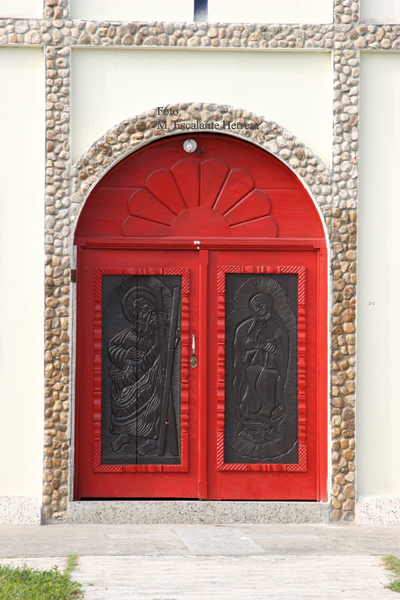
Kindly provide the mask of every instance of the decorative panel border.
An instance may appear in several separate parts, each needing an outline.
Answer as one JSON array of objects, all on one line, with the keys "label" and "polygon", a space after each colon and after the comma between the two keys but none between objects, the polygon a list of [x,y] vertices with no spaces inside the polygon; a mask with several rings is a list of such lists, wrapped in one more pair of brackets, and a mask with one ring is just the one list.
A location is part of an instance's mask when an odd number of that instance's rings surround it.
[{"label": "decorative panel border", "polygon": [[[93,472],[98,473],[150,473],[173,472],[188,472],[189,466],[189,359],[190,355],[189,342],[189,270],[176,268],[129,268],[113,269],[106,268],[102,269],[95,269],[94,276],[94,348],[93,393]],[[182,276],[181,297],[181,465],[101,465],[101,378],[102,356],[102,279],[103,275],[178,275]]]},{"label": "decorative panel border", "polygon": [[[217,307],[217,354],[218,358],[217,367],[217,471],[255,471],[276,472],[280,471],[295,472],[307,472],[307,439],[306,416],[307,401],[306,394],[306,273],[305,267],[284,267],[220,265],[217,270],[217,292],[218,296]],[[225,276],[228,273],[275,274],[298,274],[298,400],[299,460],[298,464],[263,464],[225,463]]]}]

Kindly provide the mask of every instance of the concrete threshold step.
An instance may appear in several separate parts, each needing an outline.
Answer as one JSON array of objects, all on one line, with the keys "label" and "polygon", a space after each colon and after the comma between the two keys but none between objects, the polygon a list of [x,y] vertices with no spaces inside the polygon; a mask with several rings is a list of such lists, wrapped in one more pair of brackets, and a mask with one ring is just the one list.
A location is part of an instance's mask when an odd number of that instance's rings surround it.
[{"label": "concrete threshold step", "polygon": [[167,500],[103,501],[94,500],[69,502],[67,521],[72,524],[129,524],[177,524],[182,523],[203,524],[263,523],[267,524],[290,523],[303,523],[318,524],[329,523],[329,503],[315,502],[225,501]]}]

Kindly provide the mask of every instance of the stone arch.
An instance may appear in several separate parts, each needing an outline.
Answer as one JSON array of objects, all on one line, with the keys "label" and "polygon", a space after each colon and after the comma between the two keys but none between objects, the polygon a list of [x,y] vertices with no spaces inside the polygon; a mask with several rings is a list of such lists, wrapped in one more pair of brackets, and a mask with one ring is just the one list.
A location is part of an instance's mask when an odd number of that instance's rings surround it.
[{"label": "stone arch", "polygon": [[[249,111],[224,105],[193,103],[181,103],[165,106],[170,111],[178,111],[178,115],[157,116],[157,109],[152,109],[117,124],[90,146],[72,167],[68,184],[70,195],[69,202],[56,202],[54,213],[46,218],[46,233],[59,239],[58,245],[61,251],[47,252],[47,264],[52,266],[52,275],[47,275],[46,285],[59,286],[60,294],[57,300],[49,298],[47,302],[48,310],[53,312],[57,302],[64,307],[60,313],[65,323],[61,335],[61,349],[58,353],[64,362],[62,366],[63,380],[71,382],[66,358],[74,354],[74,344],[73,313],[67,308],[75,296],[72,287],[58,284],[56,275],[62,270],[74,265],[74,233],[81,212],[92,190],[113,167],[136,151],[159,139],[181,135],[189,136],[190,131],[219,133],[249,142],[274,156],[292,171],[307,191],[319,214],[325,233],[328,249],[333,241],[331,223],[333,204],[332,172],[326,164],[291,133],[279,125]],[[44,518],[65,518],[67,514],[68,487],[65,479],[56,500],[51,503],[44,499]],[[46,358],[46,376],[51,379],[56,371],[53,358]],[[194,128],[181,131],[174,126],[178,119]],[[45,486],[44,498],[50,498],[52,483],[47,478]],[[67,405],[73,396],[67,391],[59,394]],[[65,419],[69,411],[68,407],[59,409],[59,414]],[[69,447],[68,436],[62,432],[64,445]],[[346,315],[347,323],[352,320],[352,315]],[[69,450],[65,449],[64,454],[67,461]],[[159,127],[159,120],[165,127]],[[57,230],[61,223],[65,226]],[[55,255],[60,254],[60,259]]]}]

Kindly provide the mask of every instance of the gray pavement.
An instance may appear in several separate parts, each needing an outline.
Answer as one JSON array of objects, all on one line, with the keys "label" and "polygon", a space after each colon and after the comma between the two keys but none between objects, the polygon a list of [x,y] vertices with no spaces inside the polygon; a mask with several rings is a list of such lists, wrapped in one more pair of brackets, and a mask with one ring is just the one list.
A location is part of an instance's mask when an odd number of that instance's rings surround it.
[{"label": "gray pavement", "polygon": [[56,564],[64,568],[68,554],[78,554],[79,564],[72,576],[84,585],[86,600],[261,600],[272,598],[291,600],[375,599],[395,598],[392,592],[383,588],[390,578],[381,565],[381,555],[394,554],[400,557],[400,527],[311,525],[94,525],[0,526],[0,563],[26,564],[40,568],[48,568]]}]

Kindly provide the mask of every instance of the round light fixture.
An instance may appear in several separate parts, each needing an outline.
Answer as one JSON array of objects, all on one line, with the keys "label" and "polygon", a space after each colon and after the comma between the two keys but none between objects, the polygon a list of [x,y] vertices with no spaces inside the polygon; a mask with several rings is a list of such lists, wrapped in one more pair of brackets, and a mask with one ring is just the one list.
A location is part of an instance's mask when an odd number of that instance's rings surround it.
[{"label": "round light fixture", "polygon": [[189,153],[190,153],[194,152],[197,148],[197,144],[195,140],[191,139],[186,139],[183,145],[184,150]]}]

